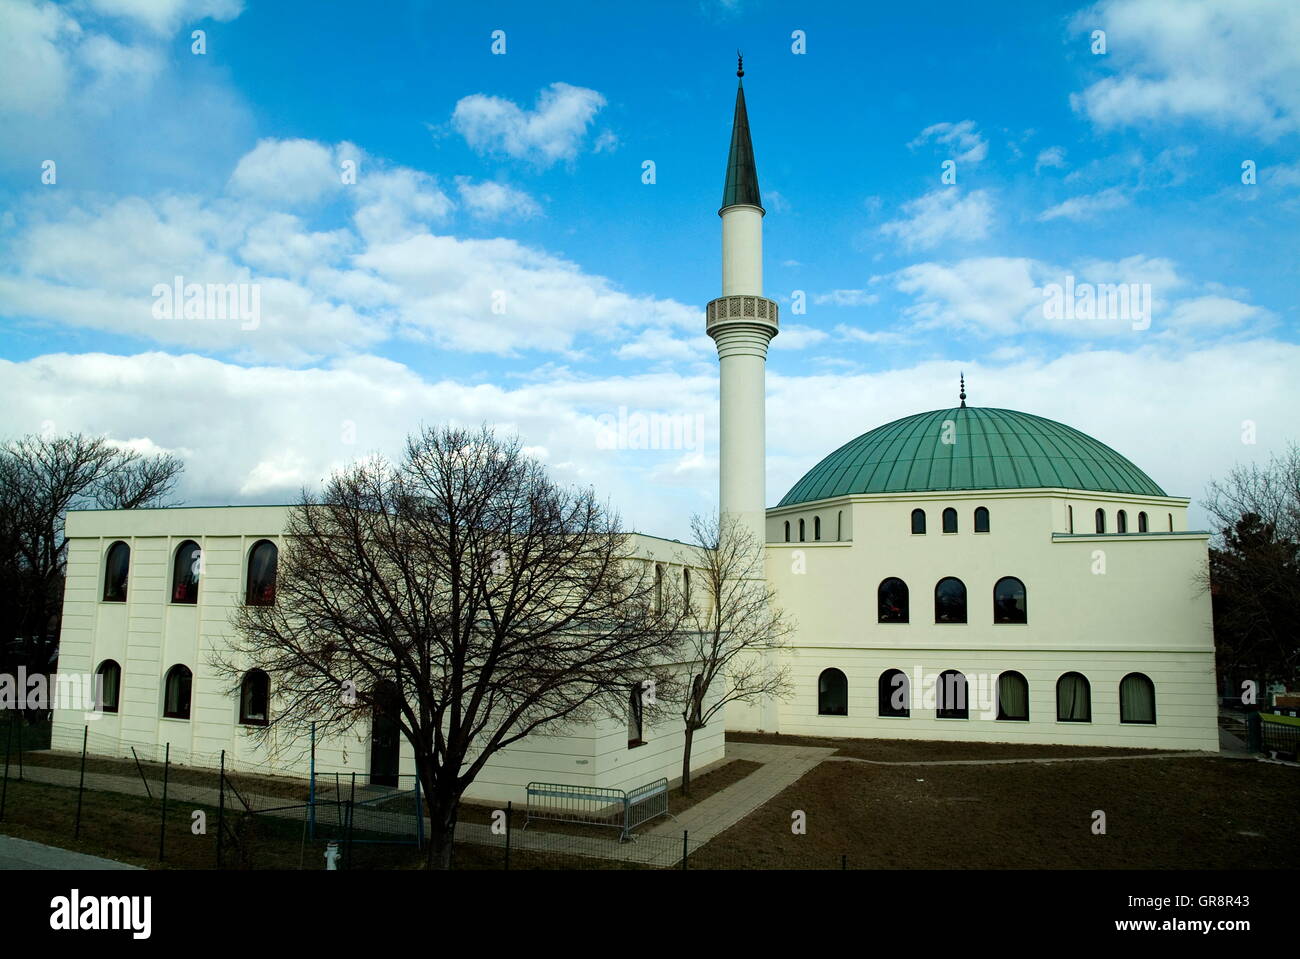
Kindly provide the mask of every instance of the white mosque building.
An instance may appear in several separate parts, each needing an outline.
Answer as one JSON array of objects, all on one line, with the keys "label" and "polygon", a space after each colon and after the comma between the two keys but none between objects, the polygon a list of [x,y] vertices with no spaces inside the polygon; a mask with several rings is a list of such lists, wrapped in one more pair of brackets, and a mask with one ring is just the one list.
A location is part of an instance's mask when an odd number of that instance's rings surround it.
[{"label": "white mosque building", "polygon": [[[875,427],[823,458],[771,508],[765,490],[765,368],[767,345],[779,330],[777,303],[763,296],[761,199],[742,84],[738,90],[722,208],[722,291],[706,308],[706,330],[716,343],[720,362],[720,508],[765,544],[767,576],[796,631],[779,658],[794,680],[791,698],[728,709],[726,729],[809,736],[987,741],[1218,751],[1217,708],[1210,596],[1198,583],[1206,568],[1209,533],[1187,530],[1188,498],[1171,496],[1120,453],[1073,428],[1029,413],[967,406],[964,384],[955,408],[923,412]],[[273,600],[275,565],[288,506],[70,512],[67,518],[68,563],[59,670],[104,676],[105,708],[93,725],[95,748],[122,750],[127,743],[170,744],[180,754],[305,771],[303,743],[256,746],[248,734],[274,714],[276,690],[253,662],[240,690],[231,692],[207,662],[212,651],[228,647],[235,604]],[[518,802],[530,780],[628,789],[679,772],[683,737],[680,716],[664,708],[527,740],[499,755],[466,796]],[[317,764],[383,779],[414,769],[408,747],[378,725],[358,739],[323,743]],[[674,541],[634,535],[633,557],[667,566],[690,565],[690,549]],[[696,734],[692,767],[701,770],[723,758],[721,727]],[[57,710],[56,738],[80,743],[83,712]],[[202,580],[188,573],[203,556]]]}]

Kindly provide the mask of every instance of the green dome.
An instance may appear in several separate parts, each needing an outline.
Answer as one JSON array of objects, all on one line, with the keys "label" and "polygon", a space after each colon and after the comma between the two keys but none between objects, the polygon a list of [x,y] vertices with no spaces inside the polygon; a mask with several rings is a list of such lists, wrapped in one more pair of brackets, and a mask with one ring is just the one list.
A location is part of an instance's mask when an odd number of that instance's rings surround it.
[{"label": "green dome", "polygon": [[[889,423],[863,434],[827,456],[794,485],[777,506],[786,506],[849,494],[1024,488],[1060,488],[1159,496],[1167,494],[1130,461],[1099,441],[1061,423],[1013,410],[961,407],[916,414]],[[956,442],[944,443],[944,422],[951,420],[954,425],[948,432]]]}]

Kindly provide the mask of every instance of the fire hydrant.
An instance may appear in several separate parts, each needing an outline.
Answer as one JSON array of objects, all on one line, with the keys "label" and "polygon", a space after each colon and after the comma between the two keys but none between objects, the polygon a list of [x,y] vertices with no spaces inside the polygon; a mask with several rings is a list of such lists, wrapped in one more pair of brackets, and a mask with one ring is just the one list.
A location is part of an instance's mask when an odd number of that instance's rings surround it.
[{"label": "fire hydrant", "polygon": [[337,863],[339,856],[339,850],[337,841],[330,841],[327,846],[324,856],[327,864],[325,869],[336,871],[339,869]]}]

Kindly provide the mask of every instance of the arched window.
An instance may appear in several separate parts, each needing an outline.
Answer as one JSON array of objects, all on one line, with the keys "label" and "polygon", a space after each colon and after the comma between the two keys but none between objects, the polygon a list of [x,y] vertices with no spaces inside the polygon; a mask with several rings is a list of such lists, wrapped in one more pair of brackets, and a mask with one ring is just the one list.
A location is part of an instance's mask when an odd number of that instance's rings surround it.
[{"label": "arched window", "polygon": [[908,679],[905,673],[898,669],[889,669],[881,674],[878,681],[878,714],[882,717],[910,717],[910,692]]},{"label": "arched window", "polygon": [[784,541],[788,543],[791,541],[791,530],[790,523],[788,520],[784,522]]},{"label": "arched window", "polygon": [[166,673],[163,717],[188,720],[190,716],[192,677],[192,673],[185,665],[176,664]]},{"label": "arched window", "polygon": [[656,564],[654,572],[654,607],[656,612],[662,612],[664,609],[664,568],[662,564]]},{"label": "arched window", "polygon": [[1106,532],[1106,523],[1104,510],[1099,508],[1095,512],[1095,529],[1096,533],[1102,534]]},{"label": "arched window", "polygon": [[1091,722],[1090,699],[1090,685],[1086,677],[1077,672],[1066,672],[1057,681],[1057,722]]},{"label": "arched window", "polygon": [[914,534],[925,534],[926,530],[926,515],[924,509],[914,509],[911,514],[911,532]]},{"label": "arched window", "polygon": [[904,581],[894,576],[882,581],[878,588],[878,623],[909,623],[909,591]]},{"label": "arched window", "polygon": [[1067,532],[1072,533],[1074,532],[1073,511],[1072,505],[1067,505]]},{"label": "arched window", "polygon": [[1022,581],[1014,577],[1003,577],[996,582],[993,594],[994,623],[1003,623],[1022,624],[1027,622],[1027,601],[1026,590]]},{"label": "arched window", "polygon": [[949,577],[939,580],[935,588],[935,623],[967,623],[967,601],[966,588],[960,579]]},{"label": "arched window", "polygon": [[129,569],[130,548],[125,542],[117,541],[110,546],[106,554],[104,586],[102,597],[105,602],[126,602],[127,592]]},{"label": "arched window", "polygon": [[1029,721],[1029,693],[1027,679],[1017,671],[1009,670],[999,676],[997,689],[998,703],[997,719],[1011,721]]},{"label": "arched window", "polygon": [[683,606],[688,612],[691,608],[692,592],[690,571],[690,567],[683,567]]},{"label": "arched window", "polygon": [[820,541],[822,537],[821,534],[821,523],[820,516],[814,516],[814,541]]},{"label": "arched window", "polygon": [[1138,513],[1138,533],[1145,533],[1149,531],[1148,517],[1147,512],[1143,511]]},{"label": "arched window", "polygon": [[1127,515],[1125,510],[1119,510],[1116,518],[1117,532],[1123,534],[1128,532],[1127,525]]},{"label": "arched window", "polygon": [[805,529],[805,520],[801,517],[798,521],[799,542],[806,542]]},{"label": "arched window", "polygon": [[1168,514],[1168,531],[1173,533],[1174,527],[1172,513]]},{"label": "arched window", "polygon": [[270,684],[269,676],[259,668],[248,671],[242,679],[240,695],[240,725],[267,725],[269,712]]},{"label": "arched window", "polygon": [[837,532],[836,541],[843,541],[843,510],[837,512]]},{"label": "arched window", "polygon": [[954,670],[946,670],[939,675],[936,686],[936,717],[947,719],[969,719],[969,712],[967,698],[967,681],[961,672]]},{"label": "arched window", "polygon": [[175,553],[173,571],[171,602],[179,604],[193,604],[197,603],[201,563],[201,550],[197,543],[188,539],[180,545]]},{"label": "arched window", "polygon": [[987,508],[981,506],[976,508],[974,515],[974,532],[979,533],[989,533],[989,512]]},{"label": "arched window", "polygon": [[1154,685],[1148,677],[1141,673],[1131,673],[1123,678],[1119,686],[1120,702],[1120,719],[1122,723],[1147,724],[1154,724],[1156,720]]},{"label": "arched window", "polygon": [[630,690],[629,701],[628,728],[628,748],[634,748],[645,744],[644,736],[643,687],[641,683],[633,685]]},{"label": "arched window", "polygon": [[274,606],[276,589],[276,574],[278,558],[278,551],[276,546],[268,540],[260,540],[250,549],[248,564],[246,603],[250,605]]},{"label": "arched window", "polygon": [[836,668],[828,668],[821,673],[818,680],[818,715],[847,715],[847,693],[848,685],[846,675]]},{"label": "arched window", "polygon": [[117,713],[119,709],[119,701],[121,678],[121,667],[117,662],[111,659],[106,659],[99,666],[96,672],[99,687],[97,691],[97,708],[104,713]]},{"label": "arched window", "polygon": [[957,516],[957,510],[951,508],[945,508],[942,514],[942,531],[945,533],[955,533],[958,531]]}]

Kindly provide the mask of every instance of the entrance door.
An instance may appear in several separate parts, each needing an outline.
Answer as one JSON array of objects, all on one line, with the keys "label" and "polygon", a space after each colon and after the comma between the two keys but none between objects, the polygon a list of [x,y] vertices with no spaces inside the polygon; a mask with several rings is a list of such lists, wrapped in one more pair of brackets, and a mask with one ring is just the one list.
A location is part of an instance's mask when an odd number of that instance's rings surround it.
[{"label": "entrance door", "polygon": [[370,770],[370,781],[372,785],[398,786],[400,738],[400,728],[398,724],[398,692],[392,684],[385,683],[375,689],[373,700]]}]

